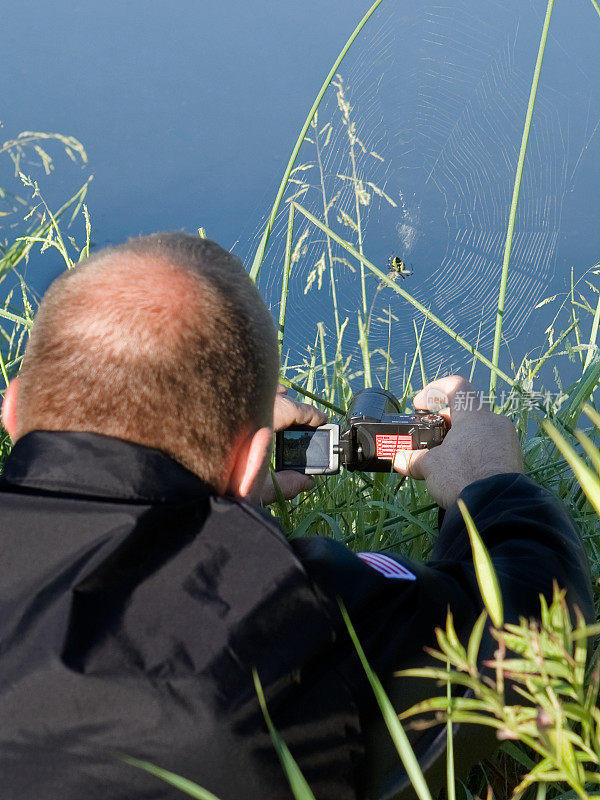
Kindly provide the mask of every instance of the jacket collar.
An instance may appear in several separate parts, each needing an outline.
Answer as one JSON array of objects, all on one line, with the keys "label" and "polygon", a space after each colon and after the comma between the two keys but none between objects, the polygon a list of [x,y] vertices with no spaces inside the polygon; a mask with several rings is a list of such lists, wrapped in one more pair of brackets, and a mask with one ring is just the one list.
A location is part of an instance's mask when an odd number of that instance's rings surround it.
[{"label": "jacket collar", "polygon": [[35,430],[25,435],[16,442],[5,463],[0,483],[0,489],[9,491],[15,487],[132,501],[169,502],[189,502],[214,493],[213,489],[193,473],[162,451],[118,438],[89,432]]}]

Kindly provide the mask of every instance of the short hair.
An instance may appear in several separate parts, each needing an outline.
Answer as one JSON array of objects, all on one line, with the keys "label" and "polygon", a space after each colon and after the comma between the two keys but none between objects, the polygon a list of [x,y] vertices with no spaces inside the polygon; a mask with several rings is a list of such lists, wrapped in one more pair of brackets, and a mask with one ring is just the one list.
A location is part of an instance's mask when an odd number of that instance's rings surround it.
[{"label": "short hair", "polygon": [[118,437],[163,450],[213,486],[223,480],[234,443],[241,431],[271,425],[279,363],[274,321],[239,259],[209,240],[181,233],[157,233],[104,249],[58,277],[45,294],[38,309],[21,368],[17,401],[17,438],[34,429],[89,431]]}]

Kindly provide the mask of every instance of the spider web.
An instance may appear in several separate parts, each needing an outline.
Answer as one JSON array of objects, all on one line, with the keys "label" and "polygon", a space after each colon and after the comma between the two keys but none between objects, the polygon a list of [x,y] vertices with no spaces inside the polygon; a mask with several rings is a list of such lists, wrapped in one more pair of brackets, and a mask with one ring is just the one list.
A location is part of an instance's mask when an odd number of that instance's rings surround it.
[{"label": "spider web", "polygon": [[[446,4],[396,2],[370,22],[327,93],[301,151],[286,198],[293,198],[323,222],[327,214],[329,226],[386,273],[389,256],[401,257],[412,274],[398,284],[487,356],[491,355],[506,230],[521,137],[545,4],[458,1]],[[591,77],[599,68],[600,24],[589,1],[570,4],[567,17],[555,12],[535,107],[516,220],[503,323],[503,337],[519,357],[541,342],[540,313],[533,311],[554,280],[565,278],[567,263],[577,262],[577,254],[561,252],[561,240],[570,241],[577,214],[573,202],[576,179],[599,160],[600,95]],[[290,271],[283,356],[300,369],[309,362],[320,322],[328,360],[335,356],[338,326],[347,321],[343,336],[342,356],[352,356],[357,376],[362,366],[358,344],[358,314],[366,306],[374,379],[385,369],[387,348],[391,354],[391,385],[402,380],[419,336],[427,376],[463,368],[472,356],[396,292],[366,270],[366,304],[363,298],[360,264],[297,212],[294,233],[296,258]],[[288,207],[282,203],[259,278],[259,286],[276,319],[279,315]],[[588,227],[586,241],[600,251],[597,226]],[[599,205],[596,192],[578,199],[587,208]],[[359,142],[352,150],[348,132],[352,125]],[[359,190],[360,236],[357,229],[356,186]],[[337,296],[338,324],[333,309],[333,292]]]}]

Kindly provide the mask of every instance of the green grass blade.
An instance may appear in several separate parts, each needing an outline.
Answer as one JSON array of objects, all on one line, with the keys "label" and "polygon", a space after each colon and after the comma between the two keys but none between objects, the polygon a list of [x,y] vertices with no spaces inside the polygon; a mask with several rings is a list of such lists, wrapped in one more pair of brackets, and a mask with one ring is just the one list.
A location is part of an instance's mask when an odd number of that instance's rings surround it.
[{"label": "green grass blade", "polygon": [[273,743],[293,793],[296,800],[315,800],[313,793],[308,785],[285,743],[283,741],[274,726],[267,708],[262,686],[256,670],[254,668],[253,673],[254,682],[260,705]]},{"label": "green grass blade", "polygon": [[583,408],[584,413],[587,415],[596,428],[600,430],[600,414],[593,407],[586,403]]},{"label": "green grass blade", "polygon": [[0,317],[7,319],[13,322],[23,326],[29,330],[32,326],[32,322],[20,316],[13,314],[12,313],[0,308]]},{"label": "green grass blade", "polygon": [[416,323],[413,318],[413,324],[415,335],[416,341],[416,345],[419,361],[421,373],[421,377],[422,387],[425,387],[427,385],[427,381],[425,371],[424,363],[421,346],[421,338],[418,333]]},{"label": "green grass blade", "polygon": [[219,800],[218,797],[209,791],[204,789],[193,782],[148,762],[123,755],[118,757],[120,757],[124,762],[143,770],[159,778],[184,793],[199,800]]},{"label": "green grass blade", "polygon": [[477,660],[487,617],[487,613],[484,609],[480,615],[475,624],[469,638],[467,654],[468,663],[475,668],[477,665]]},{"label": "green grass blade", "polygon": [[536,800],[546,800],[547,788],[547,783],[539,783],[537,789],[536,796]]},{"label": "green grass blade", "polygon": [[369,345],[367,325],[360,311],[358,311],[358,318],[359,342],[362,356],[364,375],[364,388],[368,388],[372,387],[371,369],[370,360]]},{"label": "green grass blade", "polygon": [[[392,507],[398,513],[386,520],[383,525],[384,528],[402,521],[406,521],[421,529],[422,532],[432,538],[436,538],[436,533],[431,527],[421,520],[407,509],[399,505],[393,505],[371,500],[370,505],[376,508],[380,507],[384,507],[391,511]],[[372,533],[376,530],[377,526],[373,525],[364,529],[364,535]]]},{"label": "green grass blade", "polygon": [[597,476],[585,463],[568,442],[558,431],[555,427],[546,420],[542,422],[544,429],[571,467],[579,483],[600,516],[600,481]]},{"label": "green grass blade", "polygon": [[583,431],[579,430],[575,431],[575,435],[579,441],[597,473],[600,474],[600,451],[591,440]]},{"label": "green grass blade", "polygon": [[[330,206],[327,199],[325,183],[325,178],[322,155],[322,147],[317,122],[318,113],[316,113],[312,123],[315,130],[314,135],[314,139],[318,165],[323,209],[323,213],[326,224],[329,224],[328,216]],[[340,339],[340,326],[337,296],[336,282],[334,268],[334,261],[331,241],[327,237],[327,246],[330,286],[334,315],[336,338]]]},{"label": "green grass blade", "polygon": [[584,365],[584,372],[591,364],[595,354],[598,329],[600,321],[600,294],[599,294],[592,325],[589,342],[589,347]]},{"label": "green grass blade", "polygon": [[280,522],[286,534],[290,534],[292,530],[292,524],[288,509],[288,504],[279,486],[277,479],[277,474],[271,466],[269,472],[273,485],[275,496],[275,503],[279,516]]},{"label": "green grass blade", "polygon": [[598,0],[590,0],[599,17],[600,17],[600,4],[596,1]]},{"label": "green grass blade", "polygon": [[377,676],[370,666],[367,660],[351,622],[345,607],[340,603],[341,612],[368,679],[370,683],[390,734],[417,796],[421,800],[432,800],[430,792],[417,759],[396,713]]},{"label": "green grass blade", "polygon": [[[454,746],[453,729],[451,713],[448,713],[448,718],[446,724],[446,743],[447,747],[446,758],[446,784],[448,800],[456,800],[455,770],[454,765]],[[448,710],[450,711],[452,704],[451,682],[448,680],[446,685],[447,693],[446,699],[448,704]],[[447,661],[447,670],[450,674],[450,663]]]},{"label": "green grass blade", "polygon": [[325,343],[325,337],[324,326],[322,322],[319,322],[317,326],[320,349],[321,361],[321,366],[324,383],[324,390],[327,395],[329,392],[329,383]]},{"label": "green grass blade", "polygon": [[344,540],[344,534],[339,525],[331,515],[319,510],[315,509],[308,514],[300,524],[293,532],[293,538],[306,536],[311,526],[321,519],[329,529],[331,537],[339,541]]},{"label": "green grass blade", "polygon": [[504,752],[528,771],[534,768],[535,763],[520,747],[509,741],[505,741],[500,745],[499,749]]},{"label": "green grass blade", "polygon": [[474,522],[463,500],[459,499],[458,504],[467,528],[471,544],[476,576],[481,595],[486,609],[496,628],[500,628],[503,623],[503,608],[501,592],[495,570],[489,554],[478,532]]},{"label": "green grass blade", "polygon": [[391,308],[389,308],[388,323],[388,340],[386,356],[385,386],[384,387],[387,392],[389,389],[390,366],[391,358],[391,321],[392,317],[391,312]]},{"label": "green grass blade", "polygon": [[79,262],[88,257],[89,257],[90,248],[91,240],[91,222],[89,213],[87,205],[82,202],[83,214],[84,216],[86,237],[85,244],[81,250],[79,256]]},{"label": "green grass blade", "polygon": [[34,241],[38,240],[42,241],[55,226],[68,209],[75,205],[78,209],[85,198],[88,188],[94,176],[90,176],[77,192],[62,205],[56,212],[52,213],[48,210],[48,219],[42,224],[32,227],[23,237],[18,237],[8,250],[4,253],[0,261],[0,274],[4,274],[8,270],[17,266],[22,260],[27,258]]},{"label": "green grass blade", "polygon": [[[579,305],[575,299],[575,291],[574,272],[573,267],[571,267],[570,274],[570,289],[571,311],[574,320],[576,316],[575,308]],[[581,342],[579,326],[575,326],[575,337],[578,348],[581,348]],[[579,349],[578,354],[583,368],[585,359],[583,350]]]},{"label": "green grass blade", "polygon": [[[506,290],[516,215],[525,158],[539,80],[545,49],[554,2],[554,0],[548,0],[546,11],[530,92],[515,178],[511,203],[504,253],[498,299],[498,304],[493,348],[492,361],[494,365],[498,366],[499,360]],[[492,372],[490,376],[490,396],[494,397],[496,385],[496,373]]]},{"label": "green grass blade", "polygon": [[6,388],[9,383],[9,379],[4,358],[0,350],[0,368],[2,376],[5,382]]},{"label": "green grass blade", "polygon": [[300,148],[320,103],[348,50],[372,15],[381,4],[382,0],[376,0],[357,25],[343,47],[333,64],[320,89],[301,129],[285,170],[270,213],[268,220],[257,249],[250,272],[251,279],[256,282],[270,235],[291,173]]},{"label": "green grass blade", "polygon": [[571,395],[569,401],[562,407],[558,416],[561,423],[568,429],[572,429],[582,412],[583,408],[598,385],[600,378],[600,359],[590,365],[577,382],[575,391]]},{"label": "green grass blade", "polygon": [[417,361],[420,344],[424,331],[427,319],[424,319],[417,341],[418,348],[414,350],[411,366],[408,375],[406,379],[402,397],[400,401],[402,408],[406,400],[411,389],[412,378]]},{"label": "green grass blade", "polygon": [[510,386],[514,386],[515,382],[510,377],[470,344],[467,340],[453,330],[421,303],[414,298],[394,281],[388,275],[378,268],[356,249],[322,222],[306,209],[298,204],[294,203],[295,208],[317,227],[336,242],[352,256],[364,265],[386,285],[400,295],[450,337],[474,356]]},{"label": "green grass blade", "polygon": [[530,375],[530,380],[533,380],[541,368],[563,342],[566,337],[575,329],[578,327],[579,322],[579,318],[575,317],[572,323],[561,333],[557,339],[538,360]]},{"label": "green grass blade", "polygon": [[279,381],[287,387],[292,389],[308,399],[312,400],[342,416],[346,413],[344,410],[338,406],[307,390],[296,383],[280,375]]},{"label": "green grass blade", "polygon": [[313,392],[315,375],[316,367],[316,352],[318,341],[318,332],[317,334],[314,346],[310,350],[311,355],[310,360],[308,367],[308,371],[306,385],[306,391],[312,394]]},{"label": "green grass blade", "polygon": [[278,339],[280,358],[282,353],[287,301],[289,278],[292,260],[292,246],[294,222],[294,209],[293,204],[290,204],[287,229],[286,238],[285,252],[281,294],[279,318],[278,331]]}]

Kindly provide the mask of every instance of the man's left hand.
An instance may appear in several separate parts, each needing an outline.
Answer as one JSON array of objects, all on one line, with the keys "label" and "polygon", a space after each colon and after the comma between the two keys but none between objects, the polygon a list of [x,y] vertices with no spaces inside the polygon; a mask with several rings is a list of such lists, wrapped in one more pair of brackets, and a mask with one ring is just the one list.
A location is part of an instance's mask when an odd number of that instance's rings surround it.
[{"label": "man's left hand", "polygon": [[[308,425],[312,427],[317,427],[326,423],[328,418],[326,414],[313,406],[293,400],[287,396],[287,388],[280,384],[277,390],[274,407],[274,420],[273,425],[275,433],[294,425]],[[275,478],[281,492],[286,499],[292,499],[302,492],[307,491],[314,487],[314,481],[312,477],[303,474],[292,470],[287,470],[275,473]],[[264,506],[276,501],[276,495],[271,475],[267,475],[260,497],[261,502]]]}]

